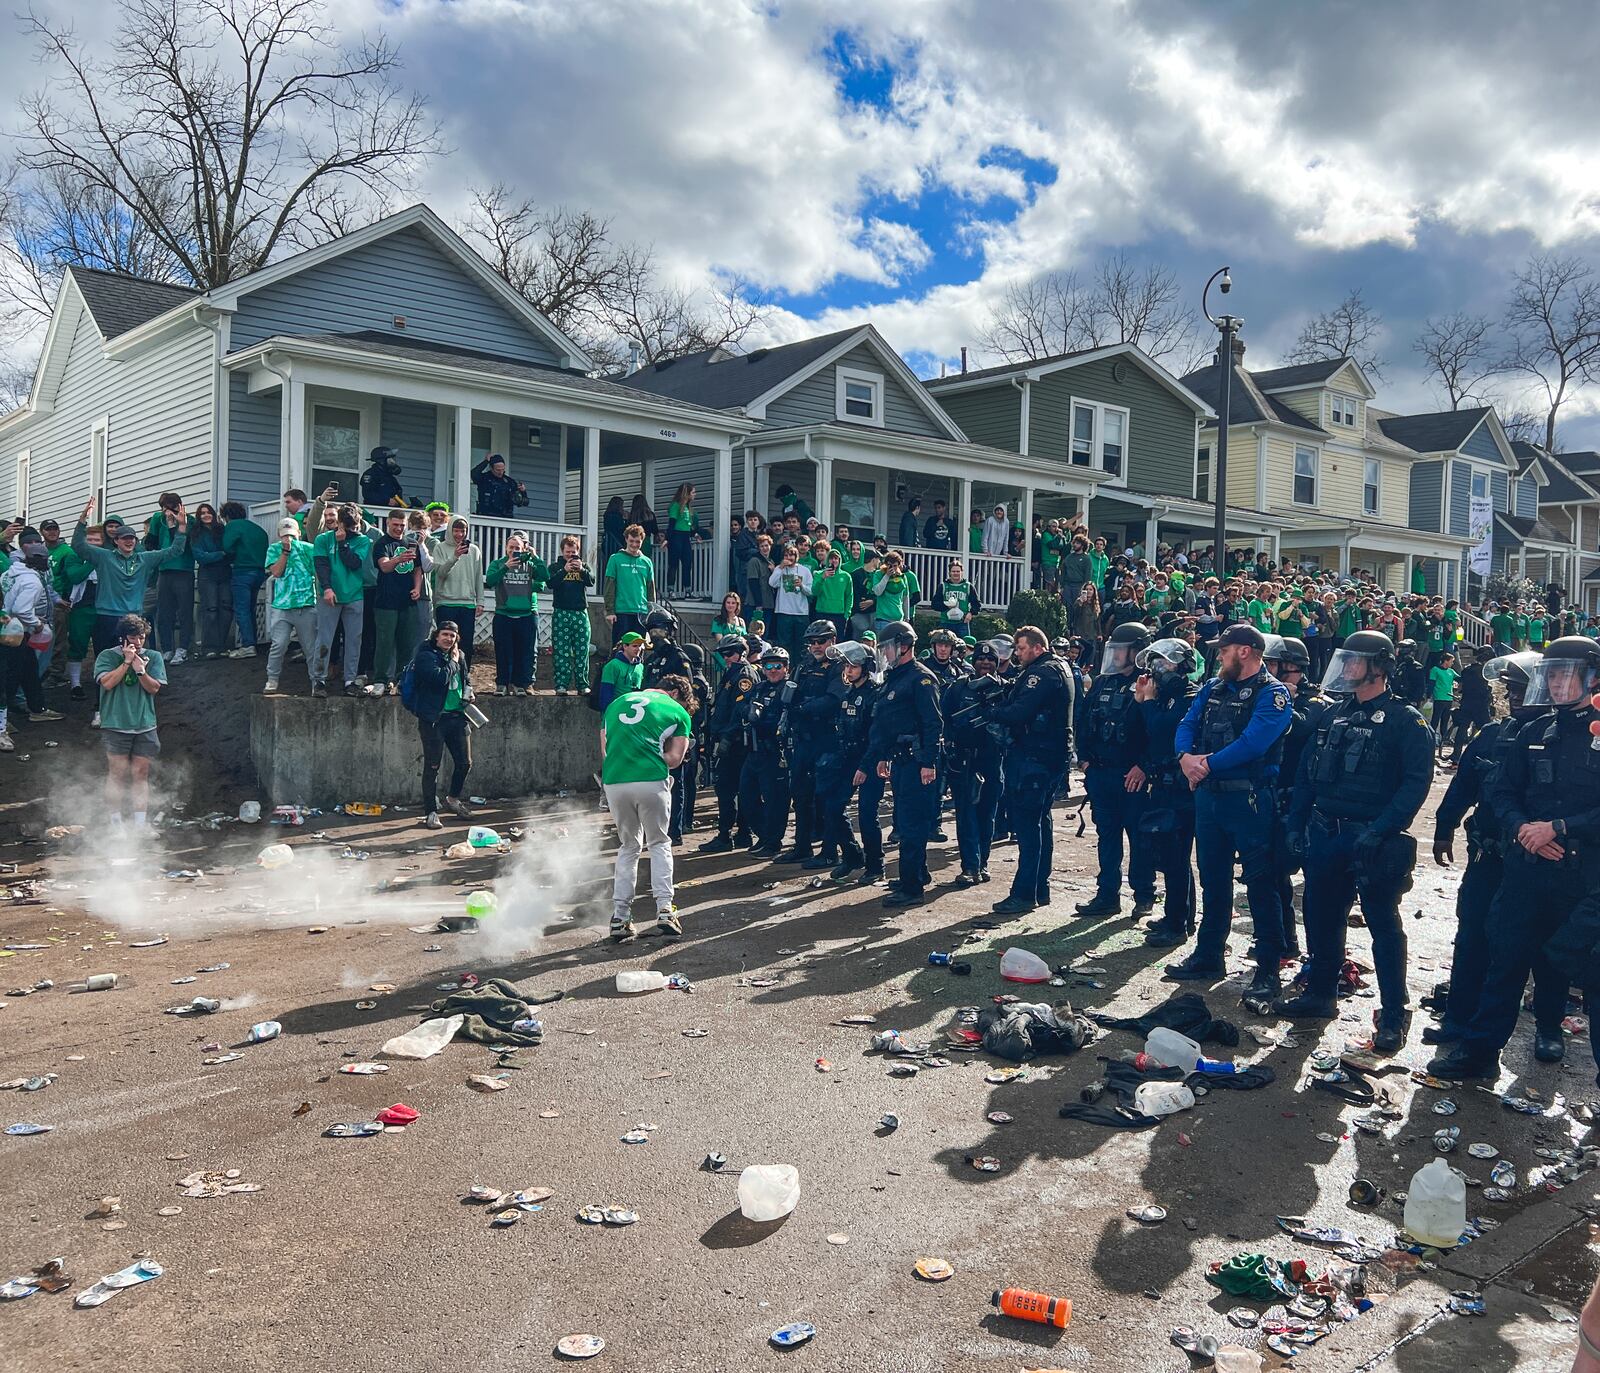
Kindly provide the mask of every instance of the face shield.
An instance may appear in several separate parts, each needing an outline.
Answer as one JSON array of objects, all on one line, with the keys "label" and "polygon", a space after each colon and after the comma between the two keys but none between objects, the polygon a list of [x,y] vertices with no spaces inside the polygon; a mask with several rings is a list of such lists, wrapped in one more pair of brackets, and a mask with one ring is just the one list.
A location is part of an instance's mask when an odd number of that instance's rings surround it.
[{"label": "face shield", "polygon": [[1104,647],[1099,671],[1101,675],[1119,674],[1136,665],[1135,660],[1136,651],[1130,644],[1108,641]]},{"label": "face shield", "polygon": [[1528,670],[1529,683],[1523,702],[1526,707],[1568,708],[1586,705],[1598,677],[1593,664],[1581,659],[1562,658],[1556,659],[1542,658]]},{"label": "face shield", "polygon": [[1181,639],[1166,638],[1156,641],[1136,654],[1134,661],[1139,670],[1156,675],[1166,675],[1183,669],[1191,651],[1189,645]]},{"label": "face shield", "polygon": [[1335,652],[1324,675],[1321,685],[1322,691],[1328,695],[1343,696],[1351,695],[1361,686],[1375,680],[1379,675],[1372,655],[1348,651],[1341,648]]}]

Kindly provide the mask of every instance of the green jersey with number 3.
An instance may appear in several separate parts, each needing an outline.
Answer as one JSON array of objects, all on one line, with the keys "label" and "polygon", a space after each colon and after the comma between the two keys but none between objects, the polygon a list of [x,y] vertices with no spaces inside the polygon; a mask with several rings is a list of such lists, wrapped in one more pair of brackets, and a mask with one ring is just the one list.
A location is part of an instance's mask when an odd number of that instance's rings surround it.
[{"label": "green jersey with number 3", "polygon": [[671,697],[659,690],[625,691],[606,708],[602,722],[606,743],[602,772],[602,783],[621,783],[663,780],[670,774],[662,752],[665,741],[677,735],[688,736],[693,729],[689,713]]}]

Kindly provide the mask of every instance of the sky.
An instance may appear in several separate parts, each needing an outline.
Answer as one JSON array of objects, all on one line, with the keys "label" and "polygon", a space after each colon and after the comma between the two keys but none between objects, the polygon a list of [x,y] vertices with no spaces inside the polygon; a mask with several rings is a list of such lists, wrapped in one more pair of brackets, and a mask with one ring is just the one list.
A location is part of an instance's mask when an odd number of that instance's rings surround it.
[{"label": "sky", "polygon": [[[1197,300],[1208,274],[1228,263],[1252,367],[1279,362],[1305,319],[1357,287],[1386,322],[1380,404],[1403,411],[1439,408],[1411,346],[1425,318],[1459,310],[1498,313],[1515,266],[1536,249],[1600,261],[1600,15],[1592,5],[1468,0],[1180,3],[849,0],[328,0],[342,32],[386,30],[443,127],[450,152],[420,171],[414,195],[459,220],[471,187],[501,181],[543,202],[587,208],[610,219],[618,236],[653,244],[664,271],[694,287],[736,273],[771,302],[760,342],[782,341],[871,320],[924,376],[954,364],[964,344],[980,364],[979,335],[1008,287],[1051,271],[1086,270],[1113,252],[1171,269]],[[24,43],[0,43],[0,89],[33,90],[41,76]],[[1600,446],[1600,387],[1575,402],[1567,446]],[[69,0],[81,33],[111,33],[113,0]],[[14,104],[0,136],[0,157],[13,147]],[[66,0],[40,0],[44,11],[67,12]]]}]

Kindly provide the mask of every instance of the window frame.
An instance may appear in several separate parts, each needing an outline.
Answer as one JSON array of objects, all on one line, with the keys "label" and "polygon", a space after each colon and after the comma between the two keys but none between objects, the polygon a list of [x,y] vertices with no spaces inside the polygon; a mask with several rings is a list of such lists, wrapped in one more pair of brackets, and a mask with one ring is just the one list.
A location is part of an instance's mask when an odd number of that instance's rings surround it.
[{"label": "window frame", "polygon": [[1357,427],[1359,416],[1359,399],[1342,393],[1329,392],[1330,422],[1349,428]]},{"label": "window frame", "polygon": [[305,428],[306,480],[313,489],[309,493],[314,497],[320,494],[323,484],[317,481],[315,474],[319,469],[325,472],[338,472],[342,478],[345,470],[319,465],[316,459],[315,436],[318,408],[327,408],[348,411],[358,415],[356,461],[348,486],[342,480],[340,499],[346,501],[360,501],[360,476],[367,467],[371,449],[380,443],[381,421],[381,400],[341,395],[320,394],[307,396],[305,408]]},{"label": "window frame", "polygon": [[[1295,444],[1291,473],[1291,504],[1299,508],[1316,509],[1320,495],[1320,448],[1314,445]],[[1312,485],[1310,501],[1300,500],[1298,496],[1298,482],[1302,479],[1299,469],[1299,459],[1302,453],[1311,455],[1312,472],[1308,479]]]},{"label": "window frame", "polygon": [[[1364,460],[1362,491],[1362,514],[1379,518],[1381,510],[1383,464],[1381,459],[1368,456]],[[1373,494],[1371,506],[1367,502],[1367,493],[1370,488]],[[1373,478],[1371,482],[1366,479],[1370,470]]]},{"label": "window frame", "polygon": [[[1103,473],[1106,486],[1126,488],[1131,457],[1131,411],[1129,407],[1086,399],[1069,396],[1067,458],[1069,465]],[[1108,472],[1105,461],[1106,414],[1119,415],[1122,425],[1120,472]],[[1089,412],[1094,420],[1090,442],[1090,459],[1088,463],[1079,463],[1076,450],[1077,438],[1076,418],[1080,410]]]},{"label": "window frame", "polygon": [[31,449],[24,449],[17,453],[15,463],[14,512],[26,521],[28,520],[28,508],[30,500],[31,474]]},{"label": "window frame", "polygon": [[[835,370],[836,388],[836,419],[841,422],[883,428],[885,421],[886,383],[884,374],[863,369],[843,366],[837,366]],[[847,408],[849,383],[865,384],[873,389],[873,412],[871,417],[850,413]]]},{"label": "window frame", "polygon": [[95,499],[95,515],[101,522],[105,519],[107,496],[109,485],[109,414],[103,414],[92,423],[90,430],[89,455],[89,495]]},{"label": "window frame", "polygon": [[[1214,478],[1213,445],[1196,446],[1194,478],[1192,486],[1192,495],[1195,500],[1214,502],[1214,496],[1211,490]],[[1205,473],[1206,494],[1201,495],[1201,471]]]}]

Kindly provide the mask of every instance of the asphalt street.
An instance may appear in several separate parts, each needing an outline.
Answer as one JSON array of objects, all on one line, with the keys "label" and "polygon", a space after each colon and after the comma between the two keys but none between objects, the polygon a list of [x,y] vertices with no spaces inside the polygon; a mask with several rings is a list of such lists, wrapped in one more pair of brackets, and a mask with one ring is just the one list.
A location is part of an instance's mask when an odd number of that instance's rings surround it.
[{"label": "asphalt street", "polygon": [[[524,829],[513,854],[449,861],[412,816],[164,831],[157,845],[120,845],[91,829],[80,845],[15,846],[18,876],[46,882],[0,917],[10,957],[0,959],[0,991],[51,979],[53,988],[0,999],[0,1079],[58,1073],[45,1090],[0,1094],[2,1123],[41,1122],[50,1133],[0,1139],[0,1280],[60,1255],[74,1286],[0,1305],[0,1366],[9,1369],[518,1369],[555,1365],[561,1336],[590,1331],[606,1340],[596,1370],[744,1370],[787,1362],[815,1370],[1088,1369],[1133,1373],[1194,1367],[1168,1336],[1183,1323],[1269,1354],[1261,1331],[1231,1327],[1224,1314],[1239,1303],[1203,1281],[1207,1264],[1250,1250],[1325,1266],[1329,1255],[1284,1234],[1275,1217],[1302,1216],[1389,1243],[1410,1173],[1429,1158],[1439,1098],[1456,1100],[1463,1141],[1489,1141],[1519,1170],[1515,1198],[1467,1207],[1513,1228],[1558,1199],[1523,1183],[1537,1142],[1568,1138],[1572,1104],[1599,1098],[1584,1037],[1561,1066],[1533,1065],[1525,1015],[1500,1087],[1541,1093],[1550,1115],[1519,1116],[1473,1086],[1440,1093],[1393,1074],[1404,1115],[1380,1138],[1350,1127],[1360,1109],[1302,1085],[1310,1054],[1365,1038],[1375,1001],[1358,995],[1334,1024],[1267,1047],[1246,1031],[1233,1057],[1270,1066],[1278,1079],[1262,1091],[1217,1091],[1145,1134],[1061,1119],[1057,1111],[1137,1036],[1113,1031],[1073,1056],[1042,1060],[1017,1082],[987,1083],[997,1060],[950,1050],[951,1065],[893,1078],[869,1037],[884,1027],[939,1044],[958,1011],[1006,992],[1137,1016],[1179,989],[1159,979],[1170,953],[1144,949],[1132,916],[1084,921],[1069,913],[1091,890],[1092,834],[1078,838],[1075,808],[1057,810],[1057,899],[1034,916],[973,932],[1009,879],[1016,849],[997,849],[989,887],[955,890],[953,844],[933,850],[937,898],[919,909],[883,911],[877,889],[814,887],[797,868],[754,864],[742,854],[678,860],[682,942],[611,946],[600,923],[605,817],[578,797],[537,808],[490,807],[488,823]],[[1568,1293],[1527,1313],[1491,1298],[1486,1318],[1402,1316],[1409,1292],[1373,1265],[1374,1308],[1295,1360],[1298,1369],[1353,1369],[1381,1353],[1401,1373],[1432,1369],[1451,1341],[1469,1337],[1474,1369],[1564,1368],[1574,1342]],[[540,1009],[545,1042],[518,1053],[505,1090],[481,1095],[466,1078],[499,1070],[494,1051],[465,1041],[377,1076],[346,1076],[468,970],[564,998]],[[1413,1005],[1447,970],[1456,874],[1426,865],[1405,905]],[[802,1199],[784,1221],[756,1226],[739,1216],[736,1175],[754,1162],[796,1165]],[[1060,1331],[999,1316],[989,1295],[1010,1285],[1071,1299],[1072,1323]],[[553,1190],[542,1209],[501,1230],[465,1198],[472,1185]],[[998,958],[1012,944],[1084,971],[1037,990],[1001,982]],[[1282,1034],[1238,1005],[1249,920],[1237,917],[1228,981],[1204,991],[1214,1015]],[[502,911],[476,935],[426,932],[472,890],[498,885]],[[74,1309],[74,1294],[144,1255],[164,1273],[94,1309]],[[404,1131],[337,1140],[322,1131],[401,1102],[421,1113]],[[619,996],[616,972],[645,966],[686,975],[694,990]],[[186,1199],[177,1180],[197,1170],[232,1170],[260,1191]],[[637,1211],[629,1227],[580,1225],[574,1214],[589,1203]],[[262,845],[287,836],[297,860],[276,873],[254,865]],[[780,1353],[767,1337],[794,1320],[814,1323],[814,1340]],[[1357,1175],[1391,1194],[1374,1210],[1356,1211],[1345,1197]],[[198,994],[224,999],[221,1012],[191,1020],[162,1013]],[[955,1276],[926,1283],[912,1269],[922,1255],[947,1259]],[[927,962],[952,947],[974,967],[964,978]],[[1426,1062],[1419,1014],[1398,1063]],[[272,1019],[284,1028],[270,1043],[245,1044],[250,1025]],[[1482,1182],[1491,1167],[1463,1150],[1451,1160]],[[118,973],[114,991],[76,990],[90,974]],[[1170,1214],[1154,1226],[1126,1214],[1153,1202]],[[1559,1199],[1593,1207],[1587,1176]],[[1365,932],[1351,930],[1352,955],[1366,960]],[[121,1198],[115,1215],[94,1215],[101,1197]]]}]

